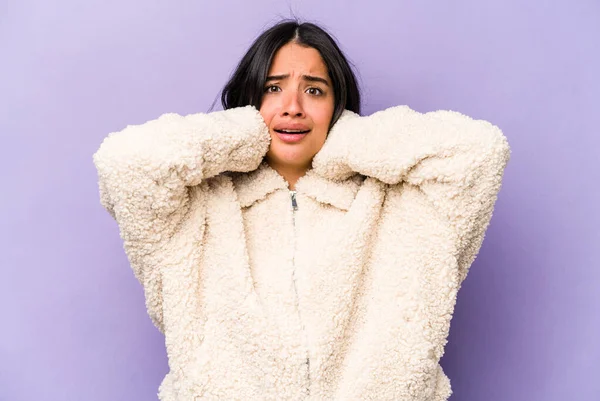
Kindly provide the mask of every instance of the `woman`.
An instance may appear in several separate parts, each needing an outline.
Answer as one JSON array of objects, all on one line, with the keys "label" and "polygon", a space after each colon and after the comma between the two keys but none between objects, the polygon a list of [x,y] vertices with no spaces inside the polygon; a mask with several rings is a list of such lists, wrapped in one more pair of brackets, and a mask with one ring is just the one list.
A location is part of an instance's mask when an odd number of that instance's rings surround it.
[{"label": "woman", "polygon": [[206,399],[233,400],[446,400],[451,394],[450,383],[440,366],[457,292],[481,246],[511,150],[499,128],[454,112],[440,111],[422,114],[400,105],[365,117],[359,116],[359,92],[351,68],[332,38],[317,25],[284,21],[263,33],[252,45],[223,91],[223,111],[183,116],[172,114],[108,135],[95,155],[102,204],[118,222],[132,268],[144,288],[149,315],[165,336],[170,368],[159,389],[159,398],[166,401]]}]

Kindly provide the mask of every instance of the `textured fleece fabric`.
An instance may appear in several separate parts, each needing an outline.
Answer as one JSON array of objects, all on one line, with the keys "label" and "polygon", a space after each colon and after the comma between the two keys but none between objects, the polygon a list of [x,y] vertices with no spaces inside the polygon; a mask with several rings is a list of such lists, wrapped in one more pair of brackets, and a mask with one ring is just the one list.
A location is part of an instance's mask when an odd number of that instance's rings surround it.
[{"label": "textured fleece fabric", "polygon": [[109,134],[93,157],[98,172],[101,203],[117,221],[131,267],[144,289],[148,312],[154,324],[164,333],[170,369],[157,391],[162,401],[215,400],[398,400],[443,401],[451,395],[450,382],[440,365],[459,288],[481,247],[511,151],[506,138],[495,125],[451,111],[419,113],[406,106],[393,107],[365,117],[346,110],[313,160],[312,168],[296,184],[296,211],[292,206],[288,183],[263,160],[270,144],[269,131],[257,109],[251,106],[204,114],[165,114],[154,120]]}]

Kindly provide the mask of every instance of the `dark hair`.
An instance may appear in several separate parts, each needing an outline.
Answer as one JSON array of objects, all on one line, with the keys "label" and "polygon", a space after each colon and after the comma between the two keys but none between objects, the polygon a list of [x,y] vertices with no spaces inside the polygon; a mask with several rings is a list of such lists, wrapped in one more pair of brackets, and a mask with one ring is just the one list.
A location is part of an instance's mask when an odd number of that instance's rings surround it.
[{"label": "dark hair", "polygon": [[320,54],[326,66],[333,85],[334,97],[334,111],[330,127],[336,122],[345,109],[360,114],[360,93],[356,78],[346,58],[330,34],[320,27],[312,23],[300,23],[295,20],[283,20],[262,33],[254,42],[241,60],[236,69],[222,91],[221,98],[223,109],[252,105],[260,109],[266,78],[275,53],[284,45],[291,42],[316,49]]}]

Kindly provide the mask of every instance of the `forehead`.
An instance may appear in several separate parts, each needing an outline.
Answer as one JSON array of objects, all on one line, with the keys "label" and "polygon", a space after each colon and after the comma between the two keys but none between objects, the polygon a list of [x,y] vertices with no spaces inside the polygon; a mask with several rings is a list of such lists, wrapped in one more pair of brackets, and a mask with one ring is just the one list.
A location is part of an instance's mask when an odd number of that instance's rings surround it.
[{"label": "forehead", "polygon": [[327,78],[327,68],[320,54],[316,49],[299,45],[295,43],[288,43],[280,48],[275,54],[269,69],[269,75],[276,74],[282,74],[296,71],[308,74],[309,73],[322,75]]}]

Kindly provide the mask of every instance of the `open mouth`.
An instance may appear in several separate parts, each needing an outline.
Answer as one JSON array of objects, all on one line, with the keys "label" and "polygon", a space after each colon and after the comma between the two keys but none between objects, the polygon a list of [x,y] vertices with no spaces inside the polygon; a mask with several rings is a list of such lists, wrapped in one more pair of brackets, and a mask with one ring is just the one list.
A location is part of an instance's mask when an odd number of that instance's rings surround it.
[{"label": "open mouth", "polygon": [[289,135],[298,134],[306,134],[311,130],[273,130],[281,134],[291,134]]}]

